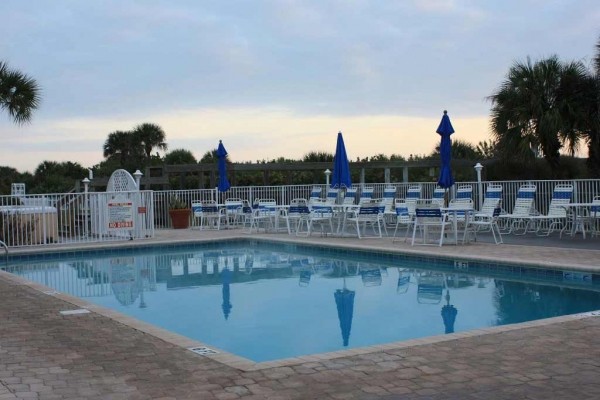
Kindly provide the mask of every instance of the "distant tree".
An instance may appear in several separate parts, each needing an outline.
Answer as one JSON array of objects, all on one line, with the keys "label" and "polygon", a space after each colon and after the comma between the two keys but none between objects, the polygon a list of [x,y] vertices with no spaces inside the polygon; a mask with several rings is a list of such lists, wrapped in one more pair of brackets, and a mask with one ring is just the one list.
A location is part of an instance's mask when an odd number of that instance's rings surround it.
[{"label": "distant tree", "polygon": [[33,187],[27,192],[36,193],[64,193],[72,190],[74,186],[74,182],[82,179],[88,175],[88,170],[78,163],[68,162],[42,161],[35,170],[33,176]]},{"label": "distant tree", "polygon": [[333,162],[334,156],[334,154],[326,152],[311,151],[303,156],[302,161],[307,162]]},{"label": "distant tree", "polygon": [[180,149],[176,149],[169,152],[165,154],[164,160],[164,164],[169,165],[195,164],[197,162],[192,152],[188,150],[182,148]]},{"label": "distant tree", "polygon": [[[457,159],[476,160],[479,155],[475,146],[465,141],[458,139],[452,141],[451,150],[451,154],[453,159]],[[428,158],[439,158],[440,154],[440,145],[438,144]]]},{"label": "distant tree", "polygon": [[199,163],[216,163],[218,159],[216,152],[218,152],[216,148],[208,151],[204,153],[204,154],[199,161]]},{"label": "distant tree", "polygon": [[40,101],[40,90],[35,80],[24,74],[18,71],[9,69],[5,62],[0,61],[0,109],[6,110],[15,123],[22,124],[31,121],[32,111],[38,108]]},{"label": "distant tree", "polygon": [[135,145],[139,145],[142,147],[147,159],[150,159],[153,150],[158,149],[163,151],[167,150],[166,136],[164,130],[158,125],[150,123],[142,123],[134,128],[132,132],[133,136],[133,141]]}]

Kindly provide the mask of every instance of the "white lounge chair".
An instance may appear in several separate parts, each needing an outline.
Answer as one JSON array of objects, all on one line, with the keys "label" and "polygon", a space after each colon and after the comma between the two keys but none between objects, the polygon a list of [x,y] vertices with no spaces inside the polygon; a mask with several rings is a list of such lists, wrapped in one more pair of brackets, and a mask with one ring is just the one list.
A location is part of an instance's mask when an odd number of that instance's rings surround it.
[{"label": "white lounge chair", "polygon": [[445,197],[446,189],[440,187],[436,187],[434,190],[432,197],[432,203],[437,205],[440,207],[444,207],[445,205]]},{"label": "white lounge chair", "polygon": [[408,237],[409,232],[413,222],[413,216],[414,212],[411,214],[408,205],[404,199],[396,199],[395,203],[396,223],[392,241],[395,242],[397,237],[397,233],[399,228],[406,228],[405,233],[404,241],[406,242]]},{"label": "white lounge chair", "polygon": [[504,233],[517,233],[519,228],[523,229],[523,235],[525,232],[525,228],[528,218],[535,213],[534,201],[537,188],[535,185],[529,184],[524,184],[519,188],[513,209],[511,213],[503,214],[499,215],[499,222],[501,226],[504,226]]},{"label": "white lounge chair", "polygon": [[359,200],[359,204],[370,200],[373,198],[374,188],[372,187],[366,187],[366,186],[361,189],[361,191]]},{"label": "white lounge chair", "polygon": [[337,204],[340,190],[337,188],[329,188],[327,192],[326,201],[329,204]]},{"label": "white lounge chair", "polygon": [[567,210],[564,206],[570,203],[573,192],[573,186],[569,184],[559,184],[554,187],[552,197],[548,209],[548,213],[544,215],[537,215],[529,216],[526,223],[525,232],[534,232],[540,236],[547,236],[555,230],[561,230],[565,227],[567,220]]},{"label": "white lounge chair", "polygon": [[355,188],[347,188],[342,202],[343,205],[354,205],[356,200],[357,193],[357,189]]},{"label": "white lounge chair", "polygon": [[309,215],[309,210],[307,200],[298,198],[299,199],[294,199],[290,202],[290,206],[286,209],[282,209],[279,218],[283,219],[286,223],[287,230],[290,235],[294,232],[297,232],[301,219],[305,218]]},{"label": "white lounge chair", "polygon": [[[226,223],[227,219],[224,209],[218,207],[217,202],[209,200],[207,201],[192,203],[193,219],[194,225],[198,227],[200,230],[207,229],[214,229],[219,230],[221,226],[221,222]],[[199,226],[194,223],[198,220]]]}]

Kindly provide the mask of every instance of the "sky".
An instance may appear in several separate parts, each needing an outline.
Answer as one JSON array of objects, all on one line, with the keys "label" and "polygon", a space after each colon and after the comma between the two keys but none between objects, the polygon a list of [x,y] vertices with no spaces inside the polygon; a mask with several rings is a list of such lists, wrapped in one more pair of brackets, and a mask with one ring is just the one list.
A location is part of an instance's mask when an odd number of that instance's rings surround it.
[{"label": "sky", "polygon": [[268,160],[280,157],[299,159],[312,150],[334,153],[338,130],[342,131],[350,160],[381,154],[429,154],[440,140],[435,131],[446,109],[456,132],[452,137],[475,144],[490,138],[488,97],[498,88],[513,62],[558,55],[562,60],[591,62],[600,33],[600,4],[595,0],[379,0],[235,1],[169,0],[161,1],[1,0],[0,59],[36,80],[41,88],[42,101],[29,124],[17,125],[0,109],[0,164],[31,172],[43,161],[73,161],[89,168],[103,160],[102,147],[109,133],[119,130],[127,131],[144,122],[159,124],[165,131],[169,150],[186,148],[199,158],[222,140],[233,162]]}]

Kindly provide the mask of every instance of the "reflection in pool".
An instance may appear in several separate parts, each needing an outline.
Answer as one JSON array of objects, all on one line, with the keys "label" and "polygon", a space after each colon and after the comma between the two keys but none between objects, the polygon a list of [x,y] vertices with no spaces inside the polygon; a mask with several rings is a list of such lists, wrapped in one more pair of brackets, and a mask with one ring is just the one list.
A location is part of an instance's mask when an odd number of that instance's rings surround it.
[{"label": "reflection in pool", "polygon": [[24,262],[7,267],[8,271],[76,296],[255,361],[263,361],[372,345],[582,312],[600,309],[600,286],[594,284],[589,276],[578,279],[556,279],[544,282],[538,277],[524,278],[504,273],[473,275],[454,268],[435,263],[436,269],[427,269],[431,262],[404,257],[401,261],[376,261],[382,257],[369,258],[367,254],[325,257],[318,251],[292,249],[288,246],[266,245],[249,242],[216,247],[166,251],[99,256],[39,262]]}]

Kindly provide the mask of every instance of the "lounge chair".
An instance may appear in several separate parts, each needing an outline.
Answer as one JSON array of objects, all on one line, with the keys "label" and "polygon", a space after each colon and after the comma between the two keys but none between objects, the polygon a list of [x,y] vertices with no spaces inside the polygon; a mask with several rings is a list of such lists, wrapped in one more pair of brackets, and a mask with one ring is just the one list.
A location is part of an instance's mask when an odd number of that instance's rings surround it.
[{"label": "lounge chair", "polygon": [[276,207],[276,201],[273,199],[261,199],[258,203],[256,208],[254,208],[250,217],[250,225],[248,233],[252,233],[252,229],[260,230],[261,224],[265,232],[269,229],[276,228],[277,226],[278,211]]},{"label": "lounge chair", "polygon": [[492,214],[494,209],[499,206],[501,206],[501,199],[503,187],[497,184],[489,184],[487,188],[484,196],[484,200],[479,211],[475,213],[475,217],[481,216],[486,217]]},{"label": "lounge chair", "polygon": [[385,222],[392,221],[396,214],[393,207],[394,205],[394,201],[396,193],[396,188],[392,186],[389,186],[384,188],[383,198],[381,200],[381,205],[383,206],[383,210],[384,218]]},{"label": "lounge chair", "polygon": [[434,204],[438,205],[440,207],[444,207],[445,205],[445,197],[446,189],[440,187],[436,187],[434,190],[431,202]]},{"label": "lounge chair", "polygon": [[326,201],[329,204],[337,204],[340,190],[337,188],[329,188],[327,192]]},{"label": "lounge chair", "polygon": [[322,199],[321,198],[322,190],[322,188],[318,186],[313,186],[313,189],[312,187],[310,195],[309,197],[308,202],[310,205],[313,201]]},{"label": "lounge chair", "polygon": [[552,232],[556,230],[561,230],[565,227],[567,220],[567,210],[564,206],[570,203],[573,192],[573,186],[569,184],[559,184],[554,187],[552,197],[548,209],[548,213],[544,215],[533,215],[528,217],[524,232],[534,232],[540,236],[547,236]]},{"label": "lounge chair", "polygon": [[236,226],[241,223],[243,216],[243,203],[242,199],[236,198],[227,198],[224,203],[225,207],[226,221],[228,226]]},{"label": "lounge chair", "polygon": [[373,198],[374,188],[372,187],[366,187],[366,186],[361,189],[361,192],[359,200],[359,204],[370,200]]},{"label": "lounge chair", "polygon": [[532,184],[524,184],[519,189],[516,197],[515,204],[511,213],[503,214],[499,216],[499,224],[504,227],[504,234],[513,233],[517,233],[519,228],[525,230],[528,218],[535,213],[534,201],[537,188]]},{"label": "lounge chair", "polygon": [[342,202],[343,205],[354,205],[356,200],[357,190],[356,188],[347,188]]}]

